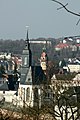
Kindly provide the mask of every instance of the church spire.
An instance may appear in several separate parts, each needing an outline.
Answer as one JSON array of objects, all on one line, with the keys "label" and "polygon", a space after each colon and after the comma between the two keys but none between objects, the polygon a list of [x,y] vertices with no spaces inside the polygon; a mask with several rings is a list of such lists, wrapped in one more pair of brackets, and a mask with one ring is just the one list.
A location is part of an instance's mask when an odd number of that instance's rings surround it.
[{"label": "church spire", "polygon": [[27,28],[27,33],[25,42],[26,48],[26,49],[30,49],[29,39],[28,34],[28,30]]}]

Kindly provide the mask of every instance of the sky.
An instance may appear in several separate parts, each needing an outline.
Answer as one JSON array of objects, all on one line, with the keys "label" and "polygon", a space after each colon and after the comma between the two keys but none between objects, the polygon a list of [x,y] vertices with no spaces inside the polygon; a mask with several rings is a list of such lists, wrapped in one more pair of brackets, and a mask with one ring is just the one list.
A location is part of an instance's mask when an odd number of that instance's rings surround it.
[{"label": "sky", "polygon": [[[80,22],[77,26],[76,24],[79,19],[79,17],[72,15],[66,12],[64,9],[58,10],[56,9],[60,7],[61,6],[56,3],[55,3],[50,0],[0,0],[0,39],[10,39],[14,40],[19,39],[25,39],[26,35],[26,26],[29,26],[29,37],[30,39],[35,38],[33,39],[42,38],[57,38],[61,37],[70,36],[80,35]],[[65,4],[68,3],[68,9],[69,9],[78,13],[80,12],[80,0],[76,1],[77,0],[58,0]]]}]

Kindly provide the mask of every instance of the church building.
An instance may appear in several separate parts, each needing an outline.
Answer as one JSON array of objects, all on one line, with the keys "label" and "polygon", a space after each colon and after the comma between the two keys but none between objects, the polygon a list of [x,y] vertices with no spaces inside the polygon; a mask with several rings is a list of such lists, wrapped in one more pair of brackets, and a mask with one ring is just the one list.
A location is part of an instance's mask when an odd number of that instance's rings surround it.
[{"label": "church building", "polygon": [[32,107],[36,105],[37,105],[37,98],[39,101],[39,106],[41,106],[41,88],[42,84],[46,81],[46,75],[44,73],[44,71],[43,71],[41,66],[32,66],[32,53],[30,49],[30,45],[28,35],[28,31],[27,29],[27,34],[25,42],[25,48],[23,49],[22,58],[21,74],[19,86],[18,91],[18,98],[17,96],[18,100],[18,105],[23,107],[27,106],[25,107],[29,106]]}]

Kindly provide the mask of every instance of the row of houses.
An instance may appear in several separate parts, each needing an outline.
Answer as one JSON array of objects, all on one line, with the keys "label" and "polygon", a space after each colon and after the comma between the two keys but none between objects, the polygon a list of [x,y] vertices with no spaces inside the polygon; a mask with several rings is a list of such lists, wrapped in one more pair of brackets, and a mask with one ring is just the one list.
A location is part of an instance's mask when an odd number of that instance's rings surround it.
[{"label": "row of houses", "polygon": [[64,68],[62,69],[67,71],[65,72],[71,73],[76,72],[74,73],[79,73],[80,71],[80,59],[78,58],[70,58],[66,60],[63,59],[63,60],[59,62],[59,68]]},{"label": "row of houses", "polygon": [[0,66],[3,66],[6,72],[13,71],[15,67],[15,63],[17,65],[17,69],[20,69],[21,63],[22,65],[22,61],[21,57],[16,56],[12,55],[10,54],[12,53],[7,54],[9,53],[0,53]]},{"label": "row of houses", "polygon": [[73,45],[71,44],[72,45],[65,43],[60,43],[55,46],[55,50],[58,51],[62,49],[71,49],[71,51],[79,51],[80,49],[80,43],[78,44]]}]

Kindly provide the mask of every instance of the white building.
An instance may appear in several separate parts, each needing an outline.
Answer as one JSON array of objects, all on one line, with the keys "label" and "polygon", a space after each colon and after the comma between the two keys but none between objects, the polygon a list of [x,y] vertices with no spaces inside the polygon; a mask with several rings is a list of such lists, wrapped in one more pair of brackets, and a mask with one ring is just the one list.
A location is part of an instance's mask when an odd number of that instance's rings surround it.
[{"label": "white building", "polygon": [[79,71],[80,73],[80,65],[78,64],[68,64],[68,67],[71,73],[74,72],[78,73]]}]

